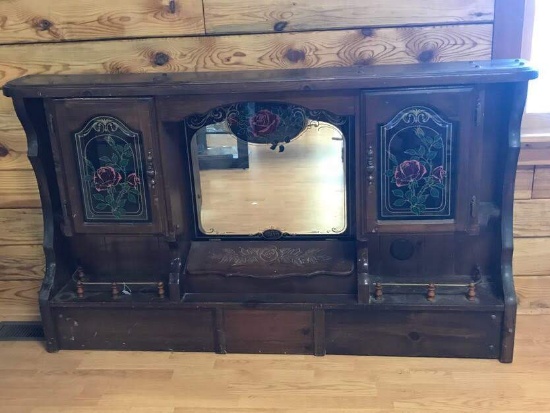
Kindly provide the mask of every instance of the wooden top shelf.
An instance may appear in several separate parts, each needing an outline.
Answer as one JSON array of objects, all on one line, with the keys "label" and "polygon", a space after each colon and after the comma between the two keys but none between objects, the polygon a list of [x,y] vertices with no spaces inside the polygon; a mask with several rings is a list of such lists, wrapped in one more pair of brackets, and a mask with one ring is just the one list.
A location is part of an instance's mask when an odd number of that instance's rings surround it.
[{"label": "wooden top shelf", "polygon": [[7,83],[4,87],[4,95],[12,97],[101,97],[124,96],[154,96],[188,94],[207,94],[261,92],[272,92],[322,90],[354,90],[367,88],[421,86],[440,86],[470,83],[489,83],[527,81],[537,77],[537,73],[526,61],[517,60],[502,60],[401,65],[391,65],[303,69],[256,71],[221,72],[144,74],[88,75],[33,75],[20,78]]}]

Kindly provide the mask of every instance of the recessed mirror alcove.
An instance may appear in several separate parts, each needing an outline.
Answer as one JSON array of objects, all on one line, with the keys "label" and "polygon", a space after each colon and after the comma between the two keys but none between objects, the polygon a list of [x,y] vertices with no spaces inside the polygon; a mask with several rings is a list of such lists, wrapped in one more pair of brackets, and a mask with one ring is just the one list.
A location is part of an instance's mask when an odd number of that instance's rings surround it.
[{"label": "recessed mirror alcove", "polygon": [[322,110],[311,110],[295,104],[267,102],[242,102],[215,108],[205,114],[192,116],[184,120],[187,136],[191,136],[190,147],[198,226],[203,234],[220,236],[233,235],[258,235],[268,232],[284,235],[335,235],[345,233],[347,226],[347,204],[346,171],[348,167],[346,143],[349,139],[350,119]]}]

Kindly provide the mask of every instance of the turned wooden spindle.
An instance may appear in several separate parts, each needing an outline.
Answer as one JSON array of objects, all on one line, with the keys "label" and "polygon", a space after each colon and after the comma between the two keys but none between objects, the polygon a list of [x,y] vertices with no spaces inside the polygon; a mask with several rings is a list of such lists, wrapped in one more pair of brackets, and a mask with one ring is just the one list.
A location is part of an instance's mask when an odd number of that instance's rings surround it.
[{"label": "turned wooden spindle", "polygon": [[116,282],[114,282],[113,281],[111,290],[112,292],[112,298],[114,299],[118,298],[119,294],[119,290]]},{"label": "turned wooden spindle", "polygon": [[158,294],[160,298],[164,298],[165,295],[164,284],[161,280],[161,282],[158,282]]},{"label": "turned wooden spindle", "polygon": [[82,281],[78,280],[80,281],[77,281],[77,285],[76,289],[77,297],[79,298],[83,298],[84,296],[84,287]]},{"label": "turned wooden spindle", "polygon": [[469,301],[474,301],[476,296],[475,285],[474,283],[470,283],[468,287],[468,291],[467,296]]},{"label": "turned wooden spindle", "polygon": [[436,288],[434,283],[430,283],[428,286],[427,296],[427,300],[432,301],[434,301],[436,294],[435,290]]},{"label": "turned wooden spindle", "polygon": [[381,300],[383,295],[382,286],[379,282],[375,284],[375,299],[377,300]]}]

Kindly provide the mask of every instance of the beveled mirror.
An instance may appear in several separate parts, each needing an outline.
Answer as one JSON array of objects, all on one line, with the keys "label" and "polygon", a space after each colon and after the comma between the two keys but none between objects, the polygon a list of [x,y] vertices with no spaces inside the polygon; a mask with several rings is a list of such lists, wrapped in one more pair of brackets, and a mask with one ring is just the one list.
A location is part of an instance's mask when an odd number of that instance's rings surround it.
[{"label": "beveled mirror", "polygon": [[350,125],[349,117],[341,116],[322,110],[312,110],[292,104],[268,102],[243,102],[216,108],[205,114],[192,116],[184,120],[187,134],[190,139],[198,228],[203,234],[219,236],[244,235],[271,238],[299,235],[341,235],[347,228],[346,148]]}]

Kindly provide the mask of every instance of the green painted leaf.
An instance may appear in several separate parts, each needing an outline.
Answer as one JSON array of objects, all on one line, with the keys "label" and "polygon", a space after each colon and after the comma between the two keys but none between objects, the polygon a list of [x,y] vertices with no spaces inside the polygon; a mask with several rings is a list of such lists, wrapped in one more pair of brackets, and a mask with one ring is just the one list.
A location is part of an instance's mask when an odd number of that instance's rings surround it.
[{"label": "green painted leaf", "polygon": [[432,187],[430,190],[430,195],[435,198],[439,198],[440,197],[440,193],[439,192],[436,188]]},{"label": "green painted leaf", "polygon": [[424,212],[426,210],[426,206],[423,204],[419,204],[417,205],[419,212],[420,210],[420,213]]},{"label": "green painted leaf", "polygon": [[100,210],[104,210],[109,206],[105,203],[100,203],[96,205],[95,204],[95,209]]},{"label": "green painted leaf", "polygon": [[408,190],[405,194],[405,198],[410,200],[410,199],[412,195],[412,191],[410,190]]},{"label": "green painted leaf", "polygon": [[390,169],[391,170],[387,170],[385,173],[385,176],[390,177],[394,175],[394,171]]},{"label": "green painted leaf", "polygon": [[122,168],[128,167],[127,166],[129,162],[129,160],[125,158],[120,160],[120,165]]},{"label": "green painted leaf", "polygon": [[442,139],[438,138],[440,139],[435,140],[432,146],[435,149],[440,149],[444,146],[443,145]]},{"label": "green painted leaf", "polygon": [[426,151],[425,147],[423,146],[421,146],[417,151],[418,155],[422,157],[425,155]]},{"label": "green painted leaf", "polygon": [[411,208],[411,213],[412,211],[415,215],[419,215],[420,213],[420,208],[416,205]]},{"label": "green painted leaf", "polygon": [[426,159],[431,160],[432,160],[437,156],[437,152],[429,151],[426,156]]},{"label": "green painted leaf", "polygon": [[391,162],[395,165],[399,164],[398,163],[398,161],[396,157],[396,156],[390,153],[389,152],[388,156]]},{"label": "green painted leaf", "polygon": [[416,196],[412,196],[410,200],[412,204],[414,204],[418,203],[418,197]]},{"label": "green painted leaf", "polygon": [[436,183],[435,185],[434,183],[434,187],[439,189],[444,190],[445,188],[445,186],[444,185],[440,183]]},{"label": "green painted leaf", "polygon": [[405,199],[398,199],[393,202],[394,207],[395,206],[400,207],[405,205],[406,201]]},{"label": "green painted leaf", "polygon": [[412,155],[416,155],[418,154],[416,150],[414,149],[408,149],[403,152],[406,154]]},{"label": "green painted leaf", "polygon": [[128,201],[135,204],[135,203],[139,202],[137,200],[137,198],[133,193],[129,193],[128,196]]},{"label": "green painted leaf", "polygon": [[418,204],[423,204],[427,201],[428,197],[428,195],[423,195],[418,197]]},{"label": "green painted leaf", "polygon": [[119,158],[117,154],[115,152],[112,156],[112,158],[111,158],[113,163],[116,164],[118,164]]},{"label": "green painted leaf", "polygon": [[105,202],[110,203],[108,204],[112,204],[114,202],[114,198],[113,195],[110,194],[105,197]]},{"label": "green painted leaf", "polygon": [[106,162],[111,162],[111,158],[110,158],[107,156],[103,156],[99,158],[101,161]]},{"label": "green painted leaf", "polygon": [[92,195],[94,199],[99,200],[97,201],[102,201],[103,203],[104,199],[104,196],[102,194],[96,193]]},{"label": "green painted leaf", "polygon": [[392,190],[393,195],[397,197],[402,198],[404,197],[404,194],[402,190],[400,189],[394,189],[396,190]]}]

